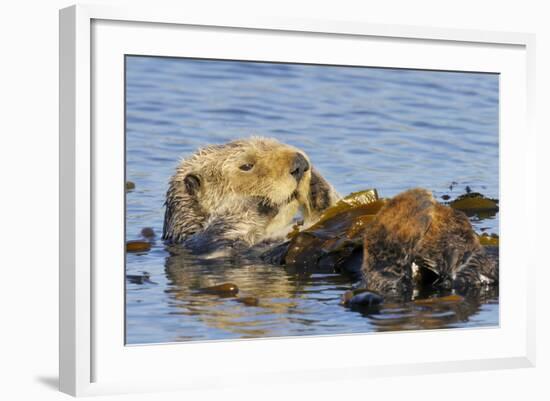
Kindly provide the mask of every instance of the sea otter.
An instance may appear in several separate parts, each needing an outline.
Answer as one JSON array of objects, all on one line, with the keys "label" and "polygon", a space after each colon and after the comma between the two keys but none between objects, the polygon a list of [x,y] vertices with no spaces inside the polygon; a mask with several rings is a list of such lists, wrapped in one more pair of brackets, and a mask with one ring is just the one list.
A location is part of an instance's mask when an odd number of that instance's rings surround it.
[{"label": "sea otter", "polygon": [[332,186],[313,167],[308,157],[303,151],[270,138],[253,137],[245,139],[239,139],[225,144],[205,146],[181,162],[170,181],[166,196],[164,225],[162,238],[168,243],[179,243],[196,252],[211,252],[221,248],[225,249],[241,245],[249,247],[264,242],[282,240],[291,229],[296,215],[301,211],[306,226],[313,223],[325,209],[335,204],[339,196]]},{"label": "sea otter", "polygon": [[499,279],[498,254],[490,254],[480,243],[466,215],[462,212],[438,203],[429,191],[422,189],[411,189],[396,196],[387,202],[380,210],[372,222],[367,226],[363,235],[363,260],[361,268],[362,279],[359,288],[343,295],[343,303],[350,305],[373,305],[391,296],[403,297],[411,294],[415,290],[428,287],[437,290],[455,290],[463,292],[489,285],[496,285]]}]

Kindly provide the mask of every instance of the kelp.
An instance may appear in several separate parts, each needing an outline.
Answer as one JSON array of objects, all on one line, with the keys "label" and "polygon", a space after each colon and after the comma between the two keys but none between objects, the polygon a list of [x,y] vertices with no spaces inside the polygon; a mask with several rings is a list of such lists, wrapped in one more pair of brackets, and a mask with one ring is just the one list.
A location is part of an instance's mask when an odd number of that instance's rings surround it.
[{"label": "kelp", "polygon": [[490,234],[484,233],[480,235],[478,235],[479,240],[481,244],[482,245],[486,247],[498,247],[499,245],[499,236],[495,234]]},{"label": "kelp", "polygon": [[365,228],[374,218],[386,201],[379,198],[376,189],[367,190],[353,193],[342,199],[334,206],[326,210],[317,223],[306,229],[299,232],[297,228],[289,234],[290,240],[263,255],[264,260],[275,264],[279,264],[302,271],[337,272],[349,273],[353,275],[358,274],[362,257],[362,234]]},{"label": "kelp", "polygon": [[151,248],[151,243],[146,241],[136,240],[130,240],[132,241],[127,241],[126,246],[126,251],[129,252],[135,253],[142,252],[148,252]]},{"label": "kelp", "polygon": [[143,272],[140,274],[128,274],[127,273],[126,278],[130,283],[135,284],[146,284],[144,283],[156,284],[156,283],[150,280],[150,274],[147,272]]},{"label": "kelp", "polygon": [[234,300],[246,306],[253,307],[258,306],[259,304],[259,299],[255,297],[251,296],[247,296],[245,297],[241,297]]},{"label": "kelp", "polygon": [[470,216],[476,215],[481,218],[485,218],[493,216],[498,212],[499,208],[497,199],[488,198],[481,194],[476,192],[471,192],[462,195],[455,199],[447,203],[450,207],[463,212]]},{"label": "kelp", "polygon": [[208,287],[202,288],[197,291],[200,293],[206,294],[217,295],[223,297],[229,297],[234,296],[239,293],[239,289],[237,285],[232,283],[224,283]]},{"label": "kelp", "polygon": [[452,295],[440,296],[430,297],[422,299],[415,299],[413,302],[417,305],[433,305],[455,303],[461,303],[464,301],[464,297],[456,294],[450,294]]}]

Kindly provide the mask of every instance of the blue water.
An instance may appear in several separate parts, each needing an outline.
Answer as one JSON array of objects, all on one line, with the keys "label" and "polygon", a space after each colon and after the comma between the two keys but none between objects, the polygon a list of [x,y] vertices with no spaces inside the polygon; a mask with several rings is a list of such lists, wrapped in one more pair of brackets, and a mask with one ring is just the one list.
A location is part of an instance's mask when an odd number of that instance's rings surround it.
[{"label": "blue water", "polygon": [[[410,187],[427,187],[440,199],[444,194],[455,198],[469,188],[493,198],[499,198],[498,75],[489,74],[221,61],[128,56],[126,60],[126,175],[137,187],[127,194],[127,240],[138,239],[142,227],[153,227],[158,239],[148,253],[127,255],[127,274],[149,273],[151,282],[141,284],[127,283],[127,344],[177,341],[327,334],[412,329],[489,326],[498,324],[498,295],[491,294],[450,305],[422,306],[417,304],[389,305],[376,314],[361,314],[338,306],[339,296],[350,284],[337,275],[316,275],[298,278],[278,267],[255,263],[231,264],[223,261],[206,265],[187,256],[171,257],[159,239],[162,230],[164,197],[169,179],[179,161],[201,146],[253,135],[270,136],[303,149],[316,167],[343,195],[367,188],[377,188],[381,196],[390,197]],[[238,285],[242,296],[253,296],[259,300],[258,306],[246,306],[235,299],[196,294],[196,288],[230,281]],[[498,215],[484,220],[471,218],[477,232],[498,233]]]}]

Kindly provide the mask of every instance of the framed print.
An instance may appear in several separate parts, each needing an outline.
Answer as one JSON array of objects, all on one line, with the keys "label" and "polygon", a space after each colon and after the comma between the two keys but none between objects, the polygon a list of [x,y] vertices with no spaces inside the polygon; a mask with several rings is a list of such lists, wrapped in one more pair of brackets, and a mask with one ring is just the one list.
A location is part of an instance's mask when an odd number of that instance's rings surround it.
[{"label": "framed print", "polygon": [[530,245],[525,235],[535,212],[526,195],[534,188],[534,135],[529,127],[532,107],[534,39],[531,35],[336,22],[271,19],[236,20],[142,9],[74,6],[60,12],[60,177],[61,181],[60,342],[60,390],[75,395],[242,385],[252,379],[260,383],[350,377],[360,380],[372,376],[533,366],[534,360],[534,291]]}]

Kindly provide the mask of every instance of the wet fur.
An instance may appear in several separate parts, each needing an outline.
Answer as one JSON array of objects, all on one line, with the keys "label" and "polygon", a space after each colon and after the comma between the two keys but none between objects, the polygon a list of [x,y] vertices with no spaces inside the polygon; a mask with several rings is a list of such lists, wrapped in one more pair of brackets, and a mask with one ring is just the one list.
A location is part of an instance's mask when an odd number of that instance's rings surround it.
[{"label": "wet fur", "polygon": [[[396,196],[383,207],[365,233],[364,240],[364,256],[362,268],[363,281],[362,286],[372,291],[384,294],[409,294],[417,284],[428,285],[437,289],[464,289],[498,282],[498,264],[495,258],[489,256],[479,242],[466,215],[461,212],[437,203],[429,191],[421,189],[412,189]],[[419,268],[416,273],[413,264]]]},{"label": "wet fur", "polygon": [[[313,224],[324,210],[338,200],[339,196],[330,184],[313,168],[309,168],[300,180],[296,180],[290,173],[292,163],[297,153],[301,153],[312,166],[303,151],[270,138],[253,137],[234,141],[223,145],[213,145],[202,148],[181,162],[170,182],[166,197],[163,239],[170,243],[181,243],[193,249],[208,252],[223,247],[232,247],[236,244],[250,246],[266,241],[282,240],[290,230],[295,216],[301,210],[306,225]],[[254,166],[251,171],[243,171],[238,167],[248,163]]]}]

